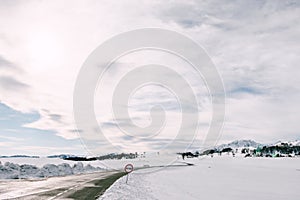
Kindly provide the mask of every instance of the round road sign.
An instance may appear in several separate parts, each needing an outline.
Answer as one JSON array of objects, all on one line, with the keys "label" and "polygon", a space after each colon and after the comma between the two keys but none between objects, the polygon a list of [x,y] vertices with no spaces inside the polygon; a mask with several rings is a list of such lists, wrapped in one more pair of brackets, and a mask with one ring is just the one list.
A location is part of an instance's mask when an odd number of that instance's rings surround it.
[{"label": "round road sign", "polygon": [[132,164],[128,164],[124,167],[124,171],[128,173],[132,172],[134,168]]}]

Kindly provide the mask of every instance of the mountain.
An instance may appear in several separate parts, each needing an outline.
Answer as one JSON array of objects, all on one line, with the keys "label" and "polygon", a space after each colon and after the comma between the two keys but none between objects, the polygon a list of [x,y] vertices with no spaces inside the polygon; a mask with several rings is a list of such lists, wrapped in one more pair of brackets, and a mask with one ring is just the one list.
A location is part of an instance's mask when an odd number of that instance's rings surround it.
[{"label": "mountain", "polygon": [[283,145],[290,146],[300,146],[300,141],[299,140],[296,140],[292,141],[279,141],[271,145],[272,146],[285,146]]},{"label": "mountain", "polygon": [[221,150],[226,148],[230,148],[235,149],[246,147],[251,148],[256,148],[260,146],[263,146],[263,144],[258,143],[252,140],[236,140],[227,144],[222,144],[216,147],[217,150]]},{"label": "mountain", "polygon": [[291,145],[296,146],[300,146],[300,141],[298,140],[296,140],[291,142],[290,141]]}]

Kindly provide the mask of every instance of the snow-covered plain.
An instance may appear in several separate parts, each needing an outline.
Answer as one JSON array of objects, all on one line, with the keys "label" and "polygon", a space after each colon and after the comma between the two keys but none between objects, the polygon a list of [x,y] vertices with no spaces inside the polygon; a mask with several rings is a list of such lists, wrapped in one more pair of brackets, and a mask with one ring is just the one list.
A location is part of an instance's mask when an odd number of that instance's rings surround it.
[{"label": "snow-covered plain", "polygon": [[[300,193],[299,189],[300,179],[300,158],[249,158],[225,156],[214,156],[216,157],[199,160],[191,160],[197,165],[191,166],[181,166],[167,167],[161,170],[153,172],[153,169],[148,169],[138,170],[137,173],[130,173],[127,185],[125,176],[114,183],[104,194],[100,199],[102,200],[123,199],[131,200],[136,199],[150,200],[155,199],[173,199],[197,200],[202,199],[217,200],[221,199],[240,200],[254,199],[259,200],[273,200],[300,199]],[[152,171],[149,174],[148,170]]]}]

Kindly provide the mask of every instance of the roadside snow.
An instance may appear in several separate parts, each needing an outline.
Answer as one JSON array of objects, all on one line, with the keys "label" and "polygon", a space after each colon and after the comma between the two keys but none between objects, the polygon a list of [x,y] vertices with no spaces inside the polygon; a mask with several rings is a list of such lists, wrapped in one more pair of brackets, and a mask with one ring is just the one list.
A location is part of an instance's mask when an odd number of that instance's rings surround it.
[{"label": "roadside snow", "polygon": [[146,179],[139,177],[142,175],[138,174],[132,174],[129,174],[128,183],[126,183],[126,176],[121,177],[121,178],[114,183],[113,186],[108,189],[103,196],[100,197],[99,200],[103,200],[128,199],[133,200],[137,199],[150,200],[155,200],[156,198],[150,193],[152,193],[151,186],[150,188],[151,183]]},{"label": "roadside snow", "polygon": [[265,200],[274,199],[278,200],[283,199],[300,199],[300,193],[299,189],[300,179],[300,158],[280,158],[276,159],[268,158],[248,158],[223,156],[221,157],[208,158],[197,162],[196,166],[172,167],[168,167],[156,172],[147,173],[147,169],[136,173],[132,172],[129,176],[128,184],[126,184],[126,177],[123,177],[114,183],[104,194],[100,199],[102,200],[123,199],[170,199],[174,200],[179,199],[195,200],[204,199],[217,200],[221,199],[226,200],[242,200],[252,199]]},{"label": "roadside snow", "polygon": [[21,164],[21,165],[8,162],[4,163],[4,164],[0,163],[0,179],[15,179],[42,178],[47,177],[62,176],[74,174],[78,174],[90,172],[94,172],[103,170],[102,168],[98,167],[94,167],[89,164],[85,166],[80,162],[77,163],[72,166],[66,163],[58,164],[59,165],[51,164],[47,164],[40,168],[34,165],[25,164]]},{"label": "roadside snow", "polygon": [[162,164],[165,157],[157,156],[153,158],[125,159],[116,160],[118,159],[111,160],[95,161],[86,161],[77,163],[76,161],[65,160],[58,158],[47,158],[43,157],[39,158],[0,158],[0,175],[0,179],[8,179],[31,178],[37,178],[75,174],[88,172],[92,172],[96,170],[123,170],[125,165],[131,162],[136,168],[140,167],[153,165],[157,166]]}]

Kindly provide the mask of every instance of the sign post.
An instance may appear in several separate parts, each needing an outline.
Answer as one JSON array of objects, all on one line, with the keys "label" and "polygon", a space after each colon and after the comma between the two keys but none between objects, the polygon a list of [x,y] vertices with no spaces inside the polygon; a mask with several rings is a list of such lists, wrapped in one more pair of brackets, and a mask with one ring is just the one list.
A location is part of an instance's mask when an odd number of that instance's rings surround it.
[{"label": "sign post", "polygon": [[132,164],[127,164],[124,168],[124,170],[127,174],[126,180],[126,184],[128,181],[129,173],[131,173],[132,172],[134,168]]}]

